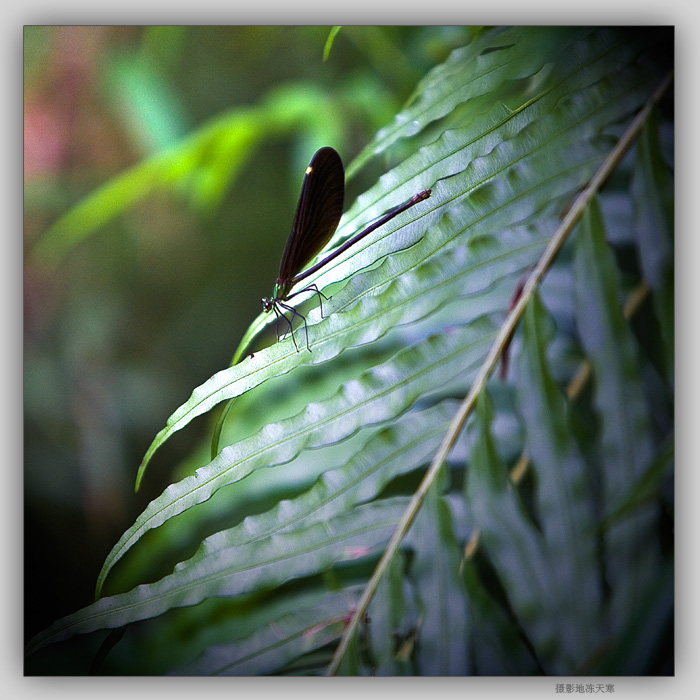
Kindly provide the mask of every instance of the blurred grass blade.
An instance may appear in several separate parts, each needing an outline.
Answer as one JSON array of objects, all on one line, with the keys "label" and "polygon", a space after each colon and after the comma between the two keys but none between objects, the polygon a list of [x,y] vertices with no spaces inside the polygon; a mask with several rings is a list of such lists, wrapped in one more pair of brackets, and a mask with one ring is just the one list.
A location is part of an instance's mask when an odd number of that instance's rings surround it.
[{"label": "blurred grass blade", "polygon": [[332,46],[336,36],[340,30],[342,26],[333,26],[330,31],[326,42],[324,46],[323,55],[323,61],[326,62],[329,58]]}]

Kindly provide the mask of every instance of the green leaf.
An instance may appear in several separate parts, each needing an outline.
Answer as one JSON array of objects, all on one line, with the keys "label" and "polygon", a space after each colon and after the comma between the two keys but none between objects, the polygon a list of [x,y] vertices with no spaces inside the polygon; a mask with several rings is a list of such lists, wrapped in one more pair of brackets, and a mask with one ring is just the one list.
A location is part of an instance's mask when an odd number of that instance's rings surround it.
[{"label": "green leaf", "polygon": [[376,676],[403,676],[412,675],[412,666],[409,661],[411,638],[417,627],[419,616],[413,597],[411,587],[404,577],[406,562],[404,557],[398,556],[391,561],[388,573],[382,580],[369,608],[369,615],[373,631],[370,638],[372,654],[376,664]]},{"label": "green leaf", "polygon": [[[107,558],[98,581],[98,592],[112,565],[149,530],[190,508],[206,501],[220,488],[235,483],[259,468],[285,464],[306,449],[332,444],[352,435],[361,427],[370,423],[377,424],[402,414],[421,396],[438,389],[458,376],[465,377],[482,359],[493,336],[484,332],[491,324],[477,323],[456,332],[428,337],[425,341],[401,352],[384,366],[379,366],[343,386],[338,393],[326,401],[310,405],[301,413],[282,422],[270,424],[257,434],[223,450],[209,465],[201,468],[192,476],[170,486],[148,506],[135,523],[122,537]],[[394,378],[387,386],[387,376]]]},{"label": "green leaf", "polygon": [[[302,365],[326,363],[344,350],[383,338],[389,330],[425,317],[468,288],[470,245],[475,236],[493,236],[495,246],[508,229],[521,240],[530,235],[553,230],[552,214],[579,188],[601,162],[608,142],[599,138],[599,130],[637,106],[654,79],[646,72],[637,76],[631,90],[627,73],[633,66],[601,64],[599,83],[580,86],[582,64],[585,80],[591,80],[590,56],[582,54],[552,75],[552,85],[536,100],[513,112],[497,105],[477,127],[449,131],[386,174],[344,216],[329,250],[392,206],[430,185],[434,189],[430,199],[407,211],[303,282],[317,287],[333,299],[324,305],[324,320],[317,307],[307,317],[311,356],[298,352],[291,338],[251,357],[236,370],[219,373],[171,417],[147,452],[137,478],[138,484],[153,453],[169,436],[199,414],[265,381]],[[255,335],[274,318],[262,314],[251,326],[233,360],[238,361]],[[340,292],[331,293],[327,286],[346,281],[348,275],[383,260],[382,264],[361,275],[355,274]],[[441,267],[458,268],[452,276],[440,279]],[[523,271],[536,259],[534,255],[518,263]],[[636,55],[628,50],[624,54],[632,62]]]},{"label": "green leaf", "polygon": [[571,673],[599,641],[602,599],[602,589],[598,576],[595,539],[591,536],[595,530],[595,514],[586,463],[575,440],[573,430],[567,412],[565,395],[555,383],[549,371],[548,347],[553,335],[551,320],[535,296],[524,317],[521,387],[521,404],[527,433],[527,450],[537,477],[537,511],[544,540],[547,577],[547,601],[552,619],[558,617],[569,622],[567,626],[557,625],[556,664],[553,669],[556,673]]},{"label": "green leaf", "polygon": [[233,112],[175,145],[156,153],[112,180],[86,197],[65,214],[48,229],[33,252],[38,260],[56,266],[62,257],[87,236],[155,191],[180,187],[194,188],[203,178],[209,182],[213,176],[221,183],[227,182],[244,164],[254,143],[261,135],[259,127],[260,109],[246,109]]},{"label": "green leaf", "polygon": [[[654,457],[654,444],[650,408],[638,379],[641,374],[642,361],[637,343],[622,312],[619,276],[612,253],[606,246],[604,224],[597,202],[593,202],[585,214],[577,241],[576,261],[577,271],[577,320],[584,346],[592,359],[596,407],[600,414],[602,456],[606,467],[601,476],[605,493],[607,510],[617,506],[632,490]],[[605,533],[606,575],[614,590],[612,605],[616,612],[616,625],[622,625],[638,612],[649,581],[659,566],[658,543],[653,534],[655,527],[655,508],[650,505],[636,510],[621,520],[613,521]]]},{"label": "green leaf", "polygon": [[[561,578],[572,571],[558,560],[529,517],[518,496],[510,486],[505,466],[495,450],[493,439],[487,432],[482,432],[474,446],[467,484],[467,498],[485,550],[520,624],[533,645],[546,672],[568,673],[572,662],[567,658],[573,653],[571,646],[577,642],[570,637],[575,624],[563,628],[560,620],[570,620],[580,606],[561,587]],[[490,420],[490,406],[483,396],[479,402],[475,432],[483,422],[487,430]],[[558,570],[557,580],[553,579],[554,570]]]},{"label": "green leaf", "polygon": [[[648,673],[648,669],[654,667],[656,659],[665,652],[667,647],[672,645],[674,610],[674,568],[672,562],[664,565],[645,594],[638,615],[630,616],[626,621],[626,626],[614,640],[612,647],[608,646],[603,655],[596,659],[590,670],[591,675],[611,675],[636,676],[642,673]],[[672,672],[672,668],[663,669],[665,675]]]},{"label": "green leaf", "polygon": [[63,640],[73,635],[106,628],[110,629],[161,614],[171,608],[196,604],[207,597],[232,596],[276,586],[287,581],[327,569],[334,563],[350,561],[375,554],[388,539],[406,505],[406,499],[398,498],[360,506],[347,516],[313,524],[309,528],[280,533],[242,552],[237,546],[218,548],[214,542],[216,557],[207,556],[210,541],[204,542],[200,551],[191,561],[180,563],[172,574],[155,583],[141,585],[129,592],[101,599],[73,615],[63,618],[29,642],[27,653],[31,653],[48,644]]},{"label": "green leaf", "polygon": [[640,260],[645,278],[653,290],[653,300],[666,351],[664,358],[666,379],[673,382],[674,366],[673,346],[674,328],[674,237],[673,186],[671,173],[661,154],[658,115],[656,111],[641,133],[637,151],[632,185],[637,233],[640,244]]},{"label": "green leaf", "polygon": [[256,618],[257,627],[246,635],[237,635],[235,641],[209,646],[199,659],[177,670],[175,674],[188,676],[221,675],[255,676],[274,672],[300,657],[322,648],[335,641],[340,634],[347,615],[349,602],[358,595],[358,586],[335,592],[307,594],[285,597],[282,604],[267,604],[259,607],[264,612]]},{"label": "green leaf", "polygon": [[[580,30],[569,30],[553,33],[544,28],[513,27],[481,33],[467,46],[455,50],[446,61],[435,68],[420,81],[407,107],[395,117],[393,124],[379,131],[372,142],[362,151],[349,168],[350,175],[363,166],[372,156],[383,153],[399,139],[411,137],[426,129],[434,122],[454,114],[457,108],[462,108],[460,114],[473,120],[491,109],[495,96],[506,94],[516,99],[517,92],[531,90],[536,82],[531,80],[549,60],[553,60]],[[532,45],[538,41],[538,51],[532,51]]]},{"label": "green leaf", "polygon": [[419,675],[432,676],[468,675],[470,671],[468,660],[468,639],[469,619],[464,592],[459,574],[460,551],[448,504],[441,494],[440,484],[436,483],[429,490],[424,507],[409,532],[406,543],[416,553],[409,572],[415,583],[417,603],[421,612],[420,633],[421,643],[415,658]]},{"label": "green leaf", "polygon": [[[494,413],[490,397],[485,393],[478,399],[476,419],[468,429],[474,441],[471,452],[466,484],[466,500],[473,523],[478,530],[482,547],[497,571],[499,579],[510,593],[510,599],[516,603],[524,624],[530,624],[535,612],[538,600],[546,596],[546,585],[543,575],[543,555],[536,531],[526,514],[518,496],[509,485],[506,466],[499,454],[493,435]],[[521,630],[491,592],[492,586],[483,583],[475,559],[471,555],[463,562],[463,574],[469,601],[469,609],[473,622],[469,630],[471,648],[475,657],[476,669],[480,674],[495,675],[534,672],[537,668],[535,660],[523,642]]]},{"label": "green leaf", "polygon": [[674,449],[673,436],[669,436],[661,446],[646,470],[641,474],[635,484],[628,490],[624,499],[609,515],[604,522],[606,529],[614,520],[619,519],[657,499],[664,484],[673,473],[674,461]]},{"label": "green leaf", "polygon": [[472,639],[475,673],[479,675],[496,676],[531,675],[540,671],[533,656],[525,644],[520,630],[507,613],[494,599],[491,588],[483,583],[473,560],[469,558],[463,562],[463,575],[466,589],[468,593],[471,622],[469,632]]}]

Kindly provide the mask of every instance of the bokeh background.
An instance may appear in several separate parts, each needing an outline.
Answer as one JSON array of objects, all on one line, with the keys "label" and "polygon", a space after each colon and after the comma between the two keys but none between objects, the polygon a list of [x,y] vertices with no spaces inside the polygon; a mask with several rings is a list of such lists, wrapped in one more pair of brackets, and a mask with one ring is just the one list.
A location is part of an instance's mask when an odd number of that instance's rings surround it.
[{"label": "bokeh background", "polygon": [[[173,479],[172,469],[210,429],[209,417],[167,443],[149,468],[149,478],[140,493],[134,494],[134,478],[144,452],[171,412],[204,380],[227,365],[244,331],[260,311],[260,297],[270,295],[306,166],[317,146],[333,145],[348,163],[409,97],[418,79],[465,40],[467,27],[347,27],[338,33],[324,62],[329,27],[29,27],[24,34],[24,372],[25,638],[92,601],[97,573],[107,553],[143,507]],[[222,118],[240,120],[240,140],[194,183],[151,183],[148,195],[128,206],[110,195],[100,219],[63,227],[62,245],[42,248],[64,215],[87,196]],[[376,178],[383,164],[377,163],[348,180],[347,202]]]}]

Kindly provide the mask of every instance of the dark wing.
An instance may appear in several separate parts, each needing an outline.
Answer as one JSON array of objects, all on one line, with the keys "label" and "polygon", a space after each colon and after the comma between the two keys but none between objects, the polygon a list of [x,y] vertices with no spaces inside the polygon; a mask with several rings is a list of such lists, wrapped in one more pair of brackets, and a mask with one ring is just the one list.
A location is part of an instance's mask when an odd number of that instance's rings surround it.
[{"label": "dark wing", "polygon": [[344,169],[339,155],[332,147],[323,147],[316,152],[307,168],[292,228],[281,260],[279,278],[285,282],[290,282],[328,242],[338,226],[344,206]]}]

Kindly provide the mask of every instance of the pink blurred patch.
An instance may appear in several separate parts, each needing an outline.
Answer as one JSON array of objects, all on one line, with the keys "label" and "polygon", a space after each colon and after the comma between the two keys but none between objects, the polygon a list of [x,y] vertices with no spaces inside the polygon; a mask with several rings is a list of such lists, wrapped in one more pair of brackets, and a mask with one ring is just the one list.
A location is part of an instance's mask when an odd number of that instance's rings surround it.
[{"label": "pink blurred patch", "polygon": [[62,122],[54,112],[41,106],[27,107],[24,117],[24,176],[26,180],[54,174],[59,170],[66,156],[67,148],[66,131]]},{"label": "pink blurred patch", "polygon": [[347,558],[352,559],[358,559],[364,556],[367,556],[370,552],[369,548],[365,546],[358,546],[356,547],[347,548],[345,551]]}]

